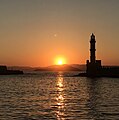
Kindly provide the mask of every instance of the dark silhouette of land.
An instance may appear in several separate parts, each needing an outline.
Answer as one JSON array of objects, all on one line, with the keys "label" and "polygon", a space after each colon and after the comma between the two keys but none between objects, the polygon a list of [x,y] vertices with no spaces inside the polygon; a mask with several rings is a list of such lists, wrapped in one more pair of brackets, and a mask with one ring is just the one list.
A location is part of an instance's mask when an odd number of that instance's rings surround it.
[{"label": "dark silhouette of land", "polygon": [[46,67],[43,67],[37,68],[33,71],[84,71],[85,69],[85,65],[72,64],[68,65],[70,64],[66,64],[62,65],[54,65]]},{"label": "dark silhouette of land", "polygon": [[6,66],[0,66],[0,75],[14,75],[23,74],[23,71],[17,70],[8,70]]},{"label": "dark silhouette of land", "polygon": [[96,52],[95,45],[96,42],[94,34],[91,35],[90,46],[90,60],[91,61],[87,60],[86,68],[86,72],[85,73],[81,73],[78,75],[77,76],[92,77],[119,77],[119,67],[117,66],[114,67],[113,65],[113,67],[109,66],[111,67],[106,67],[101,65],[101,60],[96,60],[95,50]]}]

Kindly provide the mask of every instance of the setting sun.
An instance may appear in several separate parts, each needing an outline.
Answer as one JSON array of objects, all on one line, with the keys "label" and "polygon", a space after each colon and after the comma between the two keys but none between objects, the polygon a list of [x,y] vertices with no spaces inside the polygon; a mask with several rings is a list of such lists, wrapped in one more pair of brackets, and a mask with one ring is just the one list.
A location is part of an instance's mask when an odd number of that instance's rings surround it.
[{"label": "setting sun", "polygon": [[57,64],[60,65],[64,64],[62,63],[64,62],[60,59],[61,60],[58,60]]},{"label": "setting sun", "polygon": [[62,65],[66,63],[64,58],[57,58],[55,62],[56,65]]}]

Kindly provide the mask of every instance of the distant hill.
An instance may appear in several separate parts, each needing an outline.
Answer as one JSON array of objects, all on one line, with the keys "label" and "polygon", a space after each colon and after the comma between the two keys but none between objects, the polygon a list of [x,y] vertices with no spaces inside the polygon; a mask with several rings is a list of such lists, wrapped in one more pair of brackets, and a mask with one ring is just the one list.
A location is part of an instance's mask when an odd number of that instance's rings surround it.
[{"label": "distant hill", "polygon": [[21,66],[8,66],[8,69],[11,70],[20,70],[28,72],[37,71],[85,71],[86,70],[86,66],[85,65],[73,64],[66,64],[62,65],[53,65],[46,67],[35,67]]},{"label": "distant hill", "polygon": [[8,70],[16,70],[29,71],[34,71],[36,69],[32,67],[22,66],[8,66],[8,68],[7,66]]},{"label": "distant hill", "polygon": [[[10,70],[20,70],[26,72],[41,71],[85,71],[86,69],[86,65],[84,64],[66,64],[62,65],[61,66],[59,65],[53,65],[46,67],[36,67],[22,66],[8,66],[7,69]],[[106,67],[119,67],[119,66],[110,66],[106,65],[108,66],[103,66]]]},{"label": "distant hill", "polygon": [[35,69],[35,71],[81,71],[85,70],[85,65],[71,64],[72,65],[65,64],[63,65],[54,65],[46,67]]}]

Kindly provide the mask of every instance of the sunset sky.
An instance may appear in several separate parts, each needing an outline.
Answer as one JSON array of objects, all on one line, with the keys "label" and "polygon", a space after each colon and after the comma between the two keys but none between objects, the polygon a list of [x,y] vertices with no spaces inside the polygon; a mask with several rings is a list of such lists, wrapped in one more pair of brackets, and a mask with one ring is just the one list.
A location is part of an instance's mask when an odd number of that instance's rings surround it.
[{"label": "sunset sky", "polygon": [[92,32],[96,35],[97,47],[97,58],[102,60],[103,65],[119,65],[119,0],[0,0],[0,64],[3,65],[3,64],[11,66],[13,65],[22,66],[46,66],[55,64],[56,60],[59,58],[63,58],[67,64],[84,64],[87,59],[89,59],[89,44],[90,36]]}]

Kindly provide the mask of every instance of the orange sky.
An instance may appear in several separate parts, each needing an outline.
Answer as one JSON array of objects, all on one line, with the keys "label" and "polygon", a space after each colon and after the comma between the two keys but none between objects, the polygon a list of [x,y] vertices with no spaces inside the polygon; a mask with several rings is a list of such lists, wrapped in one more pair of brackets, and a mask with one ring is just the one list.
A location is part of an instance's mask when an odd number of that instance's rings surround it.
[{"label": "orange sky", "polygon": [[0,12],[1,16],[0,25],[0,64],[10,65],[27,66],[46,66],[54,64],[57,57],[61,57],[65,59],[67,64],[84,64],[87,59],[89,59],[89,44],[90,36],[93,31],[96,36],[97,45],[97,59],[102,59],[102,63],[106,65],[119,65],[119,52],[118,54],[119,36],[118,32],[119,30],[119,13],[118,15],[119,7],[119,0],[90,0],[90,2],[86,0],[49,0],[33,0],[22,0],[18,1],[14,0],[7,0],[5,1],[0,1]]}]

